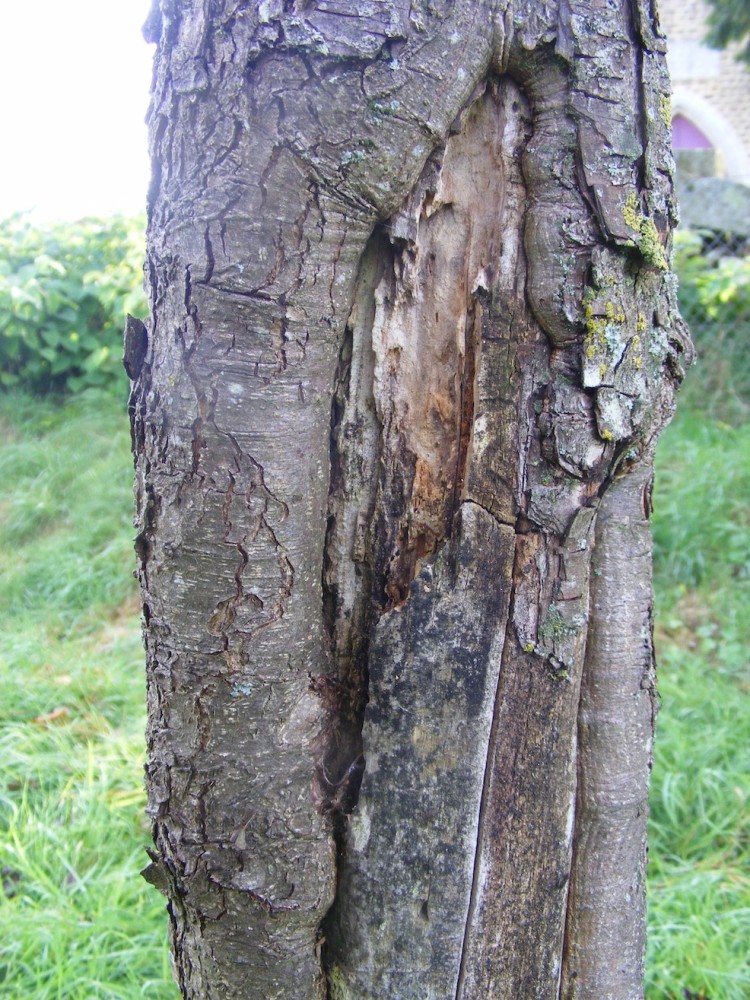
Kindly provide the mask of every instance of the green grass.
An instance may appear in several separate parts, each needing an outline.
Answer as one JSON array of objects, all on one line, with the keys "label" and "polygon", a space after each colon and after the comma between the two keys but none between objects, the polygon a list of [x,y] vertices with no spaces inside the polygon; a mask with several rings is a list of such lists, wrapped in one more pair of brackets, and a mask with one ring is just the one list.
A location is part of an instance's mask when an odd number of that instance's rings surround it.
[{"label": "green grass", "polygon": [[[144,752],[143,663],[132,569],[131,468],[124,405],[110,396],[87,394],[62,406],[17,395],[0,400],[0,614],[3,624],[0,651],[0,808],[4,830],[0,842],[0,996],[21,1000],[123,998],[176,999],[167,957],[163,899],[137,874],[147,861],[142,847],[150,842],[141,777]],[[748,818],[750,732],[748,650],[750,539],[750,422],[729,427],[689,402],[665,435],[659,454],[655,522],[659,669],[663,708],[659,720],[652,788],[648,1000],[746,1000],[750,995],[747,944],[750,939],[750,842]]]},{"label": "green grass", "polygon": [[750,422],[731,427],[712,417],[703,397],[701,405],[687,405],[664,435],[658,454],[654,525],[657,605],[657,647],[662,710],[659,716],[652,786],[650,830],[648,1000],[699,998],[710,1000],[746,1000],[750,995],[750,717],[748,706],[750,682]]},{"label": "green grass", "polygon": [[132,570],[131,475],[124,403],[110,395],[89,393],[63,406],[14,394],[0,400],[0,613],[3,624],[0,648],[0,870],[0,996],[19,999],[175,998],[167,955],[163,899],[139,877],[149,836],[141,777],[143,756],[143,659]]}]

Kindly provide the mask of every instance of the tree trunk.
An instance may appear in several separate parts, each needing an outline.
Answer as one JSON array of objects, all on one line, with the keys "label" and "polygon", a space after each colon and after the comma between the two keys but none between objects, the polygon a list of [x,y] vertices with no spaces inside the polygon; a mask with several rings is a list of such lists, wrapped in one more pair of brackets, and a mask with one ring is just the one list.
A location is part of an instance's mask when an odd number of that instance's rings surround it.
[{"label": "tree trunk", "polygon": [[649,1],[323,0],[159,0],[147,26],[157,48],[150,123],[153,164],[147,266],[151,313],[129,351],[139,559],[148,665],[148,792],[156,850],[145,874],[167,893],[176,976],[185,998],[418,999],[642,998],[645,829],[654,704],[648,516],[651,457],[690,352],[668,268],[672,208],[665,47]]}]

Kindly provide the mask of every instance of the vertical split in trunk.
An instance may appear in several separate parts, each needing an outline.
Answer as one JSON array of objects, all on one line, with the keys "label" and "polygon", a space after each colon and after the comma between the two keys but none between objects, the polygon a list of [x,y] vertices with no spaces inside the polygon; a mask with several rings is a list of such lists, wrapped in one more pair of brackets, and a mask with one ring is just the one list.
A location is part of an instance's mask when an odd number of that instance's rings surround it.
[{"label": "vertical split in trunk", "polygon": [[373,400],[374,358],[370,335],[375,313],[374,292],[393,263],[390,245],[379,231],[370,239],[361,261],[355,286],[354,301],[342,340],[332,402],[330,452],[331,468],[323,567],[323,613],[330,656],[329,671],[311,681],[321,695],[329,720],[320,741],[316,793],[322,809],[332,817],[337,842],[341,834],[341,815],[350,812],[356,802],[363,768],[361,729],[367,697],[370,636],[376,613],[374,594],[384,586],[370,551],[369,541],[382,449],[382,431]]}]

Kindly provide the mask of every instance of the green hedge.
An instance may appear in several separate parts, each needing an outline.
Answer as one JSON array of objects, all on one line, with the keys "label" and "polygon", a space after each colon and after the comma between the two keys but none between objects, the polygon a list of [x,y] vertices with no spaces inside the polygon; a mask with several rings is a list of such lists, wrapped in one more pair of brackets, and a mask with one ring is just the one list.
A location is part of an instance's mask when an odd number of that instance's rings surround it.
[{"label": "green hedge", "polygon": [[0,222],[0,386],[23,388],[39,394],[64,391],[77,392],[86,387],[122,384],[125,378],[121,365],[123,328],[126,312],[144,316],[146,307],[142,289],[142,263],[144,255],[144,220],[119,217],[39,226],[18,215]]},{"label": "green hedge", "polygon": [[750,365],[748,361],[748,343],[750,339],[750,257],[729,252],[729,246],[713,233],[687,230],[677,232],[675,243],[675,267],[679,280],[679,300],[681,313],[690,327],[698,354],[698,373],[688,376],[685,392],[696,412],[707,412],[730,424],[746,419],[750,408]]}]

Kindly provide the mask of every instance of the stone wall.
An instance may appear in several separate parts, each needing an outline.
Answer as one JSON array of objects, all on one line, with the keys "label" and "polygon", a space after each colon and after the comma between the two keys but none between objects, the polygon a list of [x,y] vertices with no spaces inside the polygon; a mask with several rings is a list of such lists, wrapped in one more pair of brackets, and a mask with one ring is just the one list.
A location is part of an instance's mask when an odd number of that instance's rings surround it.
[{"label": "stone wall", "polygon": [[658,0],[661,22],[669,42],[668,57],[674,92],[674,112],[683,114],[697,125],[712,142],[719,152],[720,171],[730,179],[750,185],[750,71],[735,59],[736,46],[720,51],[711,50],[705,44],[705,21],[710,7],[702,0]]}]

